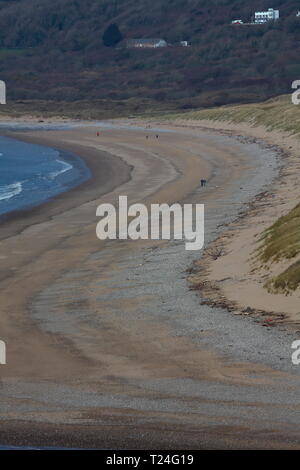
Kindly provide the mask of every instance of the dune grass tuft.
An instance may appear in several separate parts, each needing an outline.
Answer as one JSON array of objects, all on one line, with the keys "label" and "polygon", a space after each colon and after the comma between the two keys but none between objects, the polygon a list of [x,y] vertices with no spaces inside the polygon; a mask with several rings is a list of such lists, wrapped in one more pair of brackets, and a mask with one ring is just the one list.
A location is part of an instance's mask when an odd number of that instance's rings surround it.
[{"label": "dune grass tuft", "polygon": [[288,295],[291,291],[295,291],[299,287],[300,283],[300,260],[299,262],[294,263],[287,269],[282,273],[276,277],[270,280],[265,286],[270,292],[277,293],[279,292]]},{"label": "dune grass tuft", "polygon": [[260,250],[260,259],[265,263],[279,261],[283,259],[292,259],[300,253],[300,204],[299,204],[286,215],[277,220],[272,226],[263,233],[262,238],[263,244]]},{"label": "dune grass tuft", "polygon": [[[292,259],[299,255],[300,251],[300,203],[295,208],[286,215],[277,220],[274,225],[264,232],[261,239],[263,243],[259,250],[259,257],[263,263],[276,262],[285,259]],[[266,283],[266,288],[271,292],[279,292],[287,294],[292,291],[295,291],[300,285],[300,260],[290,266],[283,272]]]}]

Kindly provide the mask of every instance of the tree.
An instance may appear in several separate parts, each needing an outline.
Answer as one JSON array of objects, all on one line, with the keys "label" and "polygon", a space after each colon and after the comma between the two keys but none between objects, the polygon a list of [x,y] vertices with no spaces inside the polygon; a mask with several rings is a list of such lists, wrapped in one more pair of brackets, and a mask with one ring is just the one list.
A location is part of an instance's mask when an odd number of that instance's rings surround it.
[{"label": "tree", "polygon": [[119,43],[121,40],[122,42],[123,37],[119,29],[117,24],[111,24],[105,31],[103,35],[103,41],[104,45],[108,47],[112,47]]}]

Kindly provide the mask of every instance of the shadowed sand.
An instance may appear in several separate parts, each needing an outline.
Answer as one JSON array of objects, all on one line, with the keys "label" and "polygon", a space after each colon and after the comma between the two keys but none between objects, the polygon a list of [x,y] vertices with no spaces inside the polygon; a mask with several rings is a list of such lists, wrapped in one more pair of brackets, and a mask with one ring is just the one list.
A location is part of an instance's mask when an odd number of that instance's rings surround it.
[{"label": "shadowed sand", "polygon": [[[273,367],[272,359],[260,361],[250,339],[251,360],[241,354],[240,323],[237,319],[237,331],[231,331],[236,341],[231,356],[227,349],[221,352],[214,344],[224,342],[222,320],[204,324],[213,319],[213,312],[201,308],[196,295],[188,290],[185,272],[196,255],[185,253],[183,243],[113,241],[101,242],[96,238],[96,207],[103,202],[116,203],[119,195],[127,195],[130,202],[205,202],[211,226],[224,218],[223,202],[240,200],[237,189],[250,170],[256,172],[256,161],[241,144],[197,130],[178,128],[175,132],[166,128],[156,140],[156,131],[113,127],[105,129],[98,138],[94,127],[62,131],[38,131],[15,134],[17,138],[77,153],[83,157],[93,172],[93,179],[37,208],[13,215],[1,224],[0,267],[1,308],[0,331],[8,350],[8,364],[1,369],[1,399],[0,444],[125,448],[260,448],[297,447],[300,435],[294,432],[294,416],[299,406],[295,393],[299,378],[288,367]],[[202,177],[210,181],[206,191],[198,189]],[[266,339],[251,324],[262,344]]]}]

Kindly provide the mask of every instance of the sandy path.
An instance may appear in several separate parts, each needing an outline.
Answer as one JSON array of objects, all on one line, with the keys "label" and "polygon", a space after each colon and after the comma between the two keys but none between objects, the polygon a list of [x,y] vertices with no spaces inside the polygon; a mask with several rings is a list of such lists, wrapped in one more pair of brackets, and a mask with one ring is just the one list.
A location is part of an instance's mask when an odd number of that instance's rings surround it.
[{"label": "sandy path", "polygon": [[[265,182],[271,180],[273,156],[254,145],[246,145],[225,137],[181,128],[160,133],[159,140],[150,130],[107,128],[97,139],[94,128],[56,132],[38,132],[26,134],[25,138],[82,154],[95,169],[94,181],[22,216],[8,221],[1,227],[1,310],[0,331],[8,346],[8,365],[1,369],[1,407],[0,442],[63,445],[133,447],[186,447],[195,448],[218,447],[293,447],[299,444],[299,434],[294,430],[299,402],[297,398],[298,374],[290,366],[290,338],[283,333],[280,337],[250,322],[245,336],[245,319],[231,318],[225,313],[200,306],[197,296],[189,291],[185,272],[198,254],[187,253],[182,243],[124,242],[100,242],[95,237],[96,208],[100,202],[116,202],[119,194],[128,195],[129,202],[205,202],[207,217],[207,241],[216,237],[218,224],[234,217],[241,206],[249,201]],[[199,181],[202,176],[209,178],[210,184],[204,192],[199,189]],[[101,175],[98,159],[106,164],[107,173]],[[285,353],[283,364],[277,357]]]}]

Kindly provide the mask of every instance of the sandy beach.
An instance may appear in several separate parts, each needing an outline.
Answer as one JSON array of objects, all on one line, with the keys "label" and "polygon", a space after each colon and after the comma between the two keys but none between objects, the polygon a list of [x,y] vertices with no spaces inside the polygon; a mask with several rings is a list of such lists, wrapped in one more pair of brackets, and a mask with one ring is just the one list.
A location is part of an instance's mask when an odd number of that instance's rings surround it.
[{"label": "sandy beach", "polygon": [[[0,243],[0,332],[7,345],[8,363],[0,368],[0,396],[1,400],[0,445],[27,445],[127,449],[298,448],[300,441],[297,416],[300,404],[298,396],[300,370],[291,364],[291,343],[298,335],[283,324],[279,328],[262,327],[259,318],[233,314],[225,308],[215,308],[201,303],[198,292],[190,288],[190,271],[202,254],[185,251],[184,242],[118,241],[100,242],[96,237],[96,207],[105,201],[116,204],[119,195],[127,195],[130,203],[196,202],[205,204],[206,220],[206,247],[224,233],[224,226],[234,222],[240,212],[248,209],[257,195],[271,188],[279,174],[282,156],[274,145],[297,152],[296,144],[281,136],[268,147],[265,143],[270,136],[260,130],[228,129],[229,134],[217,132],[210,123],[179,123],[175,124],[149,123],[119,121],[102,127],[98,138],[95,127],[84,127],[58,131],[27,131],[14,134],[15,138],[72,152],[82,157],[93,173],[91,180],[37,208],[14,214],[1,222]],[[293,203],[276,194],[276,204],[270,203],[267,213],[256,212],[254,222],[247,217],[229,229],[244,235],[242,241],[234,235],[231,247],[225,246],[230,258],[222,257],[203,271],[207,279],[218,282],[226,276],[253,282],[244,269],[253,246],[247,246],[256,223],[262,228]],[[245,289],[236,288],[236,282],[223,281],[224,296],[238,304],[261,308],[270,301],[250,288],[251,304]],[[283,298],[271,309],[297,316],[297,309],[288,309]],[[208,179],[208,188],[200,189],[200,178]],[[293,154],[289,163],[298,166]],[[233,134],[250,137],[245,140]]]},{"label": "sandy beach", "polygon": [[[271,187],[267,187],[253,200],[251,204],[238,219],[229,225],[226,230],[211,245],[205,256],[196,264],[195,271],[200,270],[191,277],[193,283],[202,285],[203,291],[213,304],[227,305],[234,313],[252,314],[261,318],[263,324],[268,323],[272,325],[284,323],[297,331],[300,319],[300,297],[299,288],[287,294],[278,292],[274,294],[264,287],[268,280],[277,275],[299,260],[299,256],[263,266],[257,257],[257,253],[260,246],[260,238],[265,230],[272,226],[280,217],[289,213],[299,202],[299,188],[298,181],[300,140],[284,132],[275,131],[271,132],[264,128],[253,127],[242,124],[219,123],[208,121],[187,123],[187,125],[198,126],[202,129],[207,128],[235,136],[242,135],[263,142],[271,148],[275,148],[279,157],[279,172]],[[220,253],[217,259],[213,259],[215,254]]]}]

